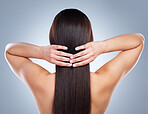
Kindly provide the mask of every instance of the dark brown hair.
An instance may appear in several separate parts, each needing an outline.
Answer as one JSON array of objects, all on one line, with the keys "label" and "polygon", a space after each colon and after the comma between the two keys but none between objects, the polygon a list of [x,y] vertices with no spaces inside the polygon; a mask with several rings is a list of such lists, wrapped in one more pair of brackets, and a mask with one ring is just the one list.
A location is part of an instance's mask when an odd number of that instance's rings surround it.
[{"label": "dark brown hair", "polygon": [[[53,102],[52,114],[89,114],[90,112],[91,95],[90,84],[90,68],[89,63],[87,64],[82,66],[76,67],[72,67],[60,66],[56,65],[56,70],[55,87],[54,104]],[[76,47],[87,43],[93,41],[93,36],[92,31],[91,24],[88,18],[84,13],[77,9],[72,8],[70,9],[65,9],[58,13],[55,17],[51,26],[49,36],[50,44],[61,45],[66,46],[69,48],[66,50],[58,49],[59,51],[63,51],[65,52],[74,54],[79,52],[83,50],[80,50],[76,51],[75,48]]]}]

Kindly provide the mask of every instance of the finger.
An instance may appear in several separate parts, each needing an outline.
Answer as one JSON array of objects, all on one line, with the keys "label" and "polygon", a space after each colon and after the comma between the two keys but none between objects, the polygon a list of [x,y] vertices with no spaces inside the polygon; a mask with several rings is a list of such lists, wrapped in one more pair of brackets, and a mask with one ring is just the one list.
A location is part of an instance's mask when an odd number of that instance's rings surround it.
[{"label": "finger", "polygon": [[86,54],[90,52],[90,49],[85,49],[87,50],[80,51],[80,52],[73,55],[73,59],[74,58],[85,55]]},{"label": "finger", "polygon": [[90,53],[88,54],[87,54],[78,58],[72,60],[74,64],[75,63],[81,61],[83,61],[89,58],[94,54]]},{"label": "finger", "polygon": [[73,54],[68,53],[61,51],[55,51],[55,54],[61,56],[65,56],[69,57],[73,55]]},{"label": "finger", "polygon": [[85,65],[93,61],[93,57],[90,58],[85,60],[81,62],[73,64],[73,67],[76,67]]},{"label": "finger", "polygon": [[70,58],[60,56],[54,55],[54,59],[61,61],[68,61],[69,63],[70,59]]},{"label": "finger", "polygon": [[70,63],[63,62],[55,60],[54,59],[54,64],[61,66],[65,66],[69,67],[73,65]]},{"label": "finger", "polygon": [[82,46],[78,46],[74,49],[76,50],[85,49],[87,48],[87,45],[80,45]]},{"label": "finger", "polygon": [[53,45],[53,48],[56,49],[62,49],[67,50],[68,48],[68,47],[60,45]]}]

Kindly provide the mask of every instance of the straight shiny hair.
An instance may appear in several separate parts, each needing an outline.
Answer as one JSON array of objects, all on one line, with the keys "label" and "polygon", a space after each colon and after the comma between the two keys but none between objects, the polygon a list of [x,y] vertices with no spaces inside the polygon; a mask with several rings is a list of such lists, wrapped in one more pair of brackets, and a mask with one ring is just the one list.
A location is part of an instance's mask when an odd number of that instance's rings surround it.
[{"label": "straight shiny hair", "polygon": [[[91,102],[90,78],[90,68],[89,63],[87,64],[82,66],[76,67],[72,67],[60,66],[56,65],[55,92],[54,96],[54,100],[52,110],[52,114],[90,114]],[[91,24],[88,18],[84,13],[77,9],[71,8],[69,9],[65,9],[59,12],[55,17],[51,26],[49,36],[50,44],[61,45],[66,46],[69,48],[66,50],[58,49],[58,51],[61,51],[73,54],[77,53],[83,50],[85,50],[84,49],[76,51],[75,48],[76,47],[87,43],[93,41],[93,36],[92,31]]]}]

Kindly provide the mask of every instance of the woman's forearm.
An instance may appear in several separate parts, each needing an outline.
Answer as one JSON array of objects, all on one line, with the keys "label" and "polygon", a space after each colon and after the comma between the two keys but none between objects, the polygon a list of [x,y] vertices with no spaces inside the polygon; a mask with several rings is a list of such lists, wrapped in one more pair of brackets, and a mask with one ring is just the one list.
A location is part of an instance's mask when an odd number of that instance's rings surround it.
[{"label": "woman's forearm", "polygon": [[98,41],[100,42],[99,44],[101,45],[101,49],[102,51],[100,52],[104,53],[116,51],[122,51],[131,49],[135,48],[144,42],[144,36],[142,34],[138,33],[127,33],[129,34],[125,34],[113,37],[109,39],[107,39],[103,41]]},{"label": "woman's forearm", "polygon": [[7,52],[10,54],[14,55],[19,56],[30,58],[44,59],[42,57],[41,46],[39,46],[23,42],[17,42],[15,43],[10,43],[6,45],[5,50]]}]

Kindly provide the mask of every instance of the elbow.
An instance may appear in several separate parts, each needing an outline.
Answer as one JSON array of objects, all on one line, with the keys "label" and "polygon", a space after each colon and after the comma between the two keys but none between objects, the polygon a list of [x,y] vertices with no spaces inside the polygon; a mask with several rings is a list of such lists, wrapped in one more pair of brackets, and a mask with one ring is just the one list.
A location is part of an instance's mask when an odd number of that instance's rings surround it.
[{"label": "elbow", "polygon": [[136,33],[140,39],[141,43],[144,44],[145,39],[143,35],[140,33]]},{"label": "elbow", "polygon": [[143,35],[141,33],[137,33],[140,40],[140,42],[139,46],[141,47],[141,52],[143,50],[144,46],[145,39]]},{"label": "elbow", "polygon": [[5,52],[8,52],[8,54],[13,46],[13,44],[12,43],[8,43],[5,47]]},{"label": "elbow", "polygon": [[4,50],[5,54],[8,50],[8,43],[5,47],[5,52]]}]

